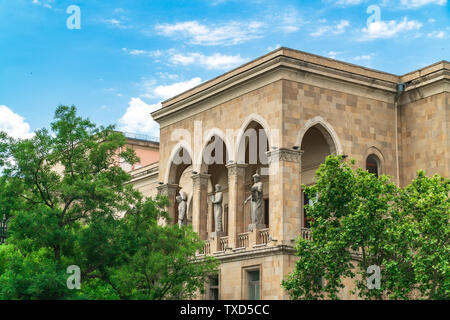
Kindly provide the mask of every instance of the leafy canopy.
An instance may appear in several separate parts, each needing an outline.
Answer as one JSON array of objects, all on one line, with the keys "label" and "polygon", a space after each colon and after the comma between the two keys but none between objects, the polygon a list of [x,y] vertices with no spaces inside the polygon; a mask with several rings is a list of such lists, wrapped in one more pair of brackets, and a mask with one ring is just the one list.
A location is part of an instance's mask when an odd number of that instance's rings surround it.
[{"label": "leafy canopy", "polygon": [[[378,177],[362,169],[352,170],[353,161],[347,162],[340,156],[329,156],[316,173],[317,181],[315,185],[305,188],[306,193],[310,199],[315,199],[314,204],[307,206],[307,215],[312,219],[311,228],[313,241],[298,238],[296,249],[299,257],[294,270],[282,283],[293,299],[320,299],[327,298],[338,299],[340,291],[344,288],[344,279],[350,280],[354,288],[353,292],[366,299],[404,299],[415,298],[448,299],[450,295],[449,264],[450,258],[449,235],[450,202],[448,197],[450,189],[449,179],[436,176],[429,178],[422,171],[418,172],[417,177],[410,185],[402,189],[391,183],[388,176],[382,175]],[[379,289],[369,289],[367,285],[368,275],[367,270],[372,264],[381,267],[381,285]]]},{"label": "leafy canopy", "polygon": [[[206,275],[215,269],[216,263],[208,258],[200,261],[195,260],[195,252],[203,245],[196,235],[188,226],[181,229],[171,223],[163,227],[157,223],[160,218],[169,219],[164,209],[168,204],[166,198],[146,199],[128,183],[131,177],[119,166],[119,158],[131,164],[139,161],[133,151],[125,148],[126,138],[112,126],[100,127],[76,114],[76,107],[58,106],[50,131],[46,129],[37,130],[32,138],[18,141],[0,132],[0,164],[3,168],[0,179],[0,213],[13,217],[10,222],[8,244],[0,246],[0,299],[71,299],[78,298],[105,299],[162,299],[191,296],[197,291],[202,289]],[[77,265],[81,268],[82,287],[80,291],[67,289],[66,282],[68,275],[65,271],[69,265]]]}]

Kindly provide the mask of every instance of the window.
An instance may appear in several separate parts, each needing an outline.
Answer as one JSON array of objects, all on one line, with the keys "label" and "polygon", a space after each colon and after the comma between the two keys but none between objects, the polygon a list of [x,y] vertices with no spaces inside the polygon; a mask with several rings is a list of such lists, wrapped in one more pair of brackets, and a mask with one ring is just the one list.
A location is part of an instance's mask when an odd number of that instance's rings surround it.
[{"label": "window", "polygon": [[248,299],[253,300],[260,300],[260,271],[258,270],[250,270],[252,271],[247,271],[248,289]]},{"label": "window", "polygon": [[267,229],[269,226],[269,199],[267,198],[265,199],[264,200],[264,224],[265,222]]},{"label": "window", "polygon": [[376,155],[372,154],[368,156],[366,160],[366,170],[370,173],[374,174],[378,177],[380,173],[380,161],[378,157]]},{"label": "window", "polygon": [[209,299],[212,300],[219,300],[219,277],[218,275],[214,275],[209,277]]}]

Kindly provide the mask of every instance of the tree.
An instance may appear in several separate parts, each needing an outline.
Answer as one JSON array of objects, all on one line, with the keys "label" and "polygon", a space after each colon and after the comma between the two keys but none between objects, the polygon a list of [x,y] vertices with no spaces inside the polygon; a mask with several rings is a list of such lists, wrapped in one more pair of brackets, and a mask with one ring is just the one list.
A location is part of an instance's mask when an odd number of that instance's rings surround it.
[{"label": "tree", "polygon": [[[450,180],[439,176],[427,177],[424,171],[418,171],[417,176],[408,186],[401,191],[400,204],[402,215],[406,217],[394,230],[403,240],[406,236],[407,250],[401,258],[407,260],[413,270],[415,295],[430,299],[450,299],[450,293],[450,202],[449,198],[450,186]],[[397,246],[393,250],[402,252]]]},{"label": "tree", "polygon": [[[188,295],[201,288],[200,284],[202,277],[198,275],[214,268],[214,263],[208,260],[201,263],[195,261],[195,253],[202,242],[187,228],[180,230],[171,225],[164,227],[157,225],[158,218],[168,216],[164,211],[167,199],[146,199],[128,183],[131,177],[121,169],[118,162],[119,157],[132,164],[138,160],[133,151],[128,149],[118,154],[127,141],[121,133],[115,132],[113,126],[99,127],[88,120],[77,116],[75,107],[59,106],[55,113],[55,119],[51,126],[51,132],[46,129],[37,130],[31,139],[17,140],[2,134],[0,138],[0,160],[3,167],[2,186],[8,186],[0,190],[0,201],[8,196],[11,200],[8,212],[14,217],[10,223],[8,245],[0,247],[0,298],[6,299],[121,298],[170,298],[176,291],[181,295]],[[70,265],[78,265],[82,270],[83,287],[82,291],[71,291],[66,286],[66,268]],[[133,270],[137,278],[145,271],[148,276],[159,280],[148,284],[148,289],[137,294],[132,290],[124,290],[125,285],[131,286],[132,280],[126,270]],[[138,261],[152,261],[163,254],[167,257],[174,257],[177,263],[173,263],[175,270],[159,264],[147,269],[134,264]],[[153,287],[168,282],[161,294],[151,294]],[[193,271],[193,276],[185,274],[185,270]],[[182,286],[186,291],[173,289]],[[167,241],[159,243],[153,243],[163,239]]]},{"label": "tree", "polygon": [[[371,299],[405,299],[417,297],[449,298],[448,274],[449,270],[448,222],[449,218],[449,180],[439,177],[427,178],[421,171],[409,187],[401,189],[390,182],[388,176],[382,175],[378,177],[362,169],[352,170],[353,161],[347,162],[340,156],[329,156],[316,173],[317,184],[305,189],[307,196],[316,200],[314,204],[307,207],[307,215],[313,219],[311,224],[312,240],[298,239],[296,249],[299,257],[294,270],[282,283],[293,299],[319,299],[326,298],[337,299],[340,290],[344,288],[343,279],[347,278],[353,281],[356,293],[362,298]],[[381,288],[368,288],[367,283],[368,278],[367,269],[372,265],[381,267]],[[440,245],[436,257],[431,250],[433,245]],[[432,291],[435,295],[428,295]]]},{"label": "tree", "polygon": [[215,271],[217,264],[213,258],[207,257],[193,261],[192,257],[194,253],[202,248],[203,244],[199,239],[197,234],[192,231],[191,227],[180,228],[176,225],[162,226],[157,223],[158,213],[158,206],[164,206],[165,202],[150,202],[139,202],[135,209],[125,217],[118,236],[120,245],[130,254],[126,263],[117,268],[107,268],[100,270],[99,276],[112,286],[121,298],[146,299],[170,299],[191,298],[203,288],[209,274]]}]

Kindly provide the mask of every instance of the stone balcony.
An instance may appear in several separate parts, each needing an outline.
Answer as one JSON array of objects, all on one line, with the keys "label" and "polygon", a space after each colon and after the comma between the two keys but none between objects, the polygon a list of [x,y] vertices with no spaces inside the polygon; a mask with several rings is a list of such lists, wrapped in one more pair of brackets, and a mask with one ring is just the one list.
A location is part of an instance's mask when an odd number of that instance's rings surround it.
[{"label": "stone balcony", "polygon": [[[205,240],[203,248],[197,255],[218,255],[229,254],[237,252],[243,252],[277,245],[272,241],[269,228],[265,228],[263,229],[258,229],[251,232],[245,232],[237,235],[236,244],[236,248],[229,247],[229,236],[224,236],[213,239]],[[312,241],[311,230],[307,228],[301,228],[299,235],[304,239]]]}]

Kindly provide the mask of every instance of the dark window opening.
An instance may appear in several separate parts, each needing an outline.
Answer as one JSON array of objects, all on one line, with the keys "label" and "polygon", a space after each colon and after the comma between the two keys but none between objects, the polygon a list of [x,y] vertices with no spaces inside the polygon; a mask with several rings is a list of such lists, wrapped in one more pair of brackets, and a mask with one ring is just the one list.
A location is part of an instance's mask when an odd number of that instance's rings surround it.
[{"label": "dark window opening", "polygon": [[379,175],[379,162],[378,157],[377,157],[374,155],[370,155],[367,157],[366,164],[366,169],[368,172],[373,174],[378,177]]},{"label": "dark window opening", "polygon": [[256,270],[252,271],[248,271],[248,275],[247,273],[248,279],[249,299],[252,300],[260,300],[260,274],[259,270]]},{"label": "dark window opening", "polygon": [[267,199],[264,199],[264,224],[265,222],[267,229],[269,226],[269,198],[265,198]]},{"label": "dark window opening", "polygon": [[224,226],[223,224],[223,229],[226,235],[228,235],[228,214],[229,208],[227,203],[224,207],[224,213],[223,222]]},{"label": "dark window opening", "polygon": [[217,275],[213,275],[215,276],[210,276],[209,281],[210,281],[209,290],[209,299],[212,300],[219,300],[219,276]]}]

